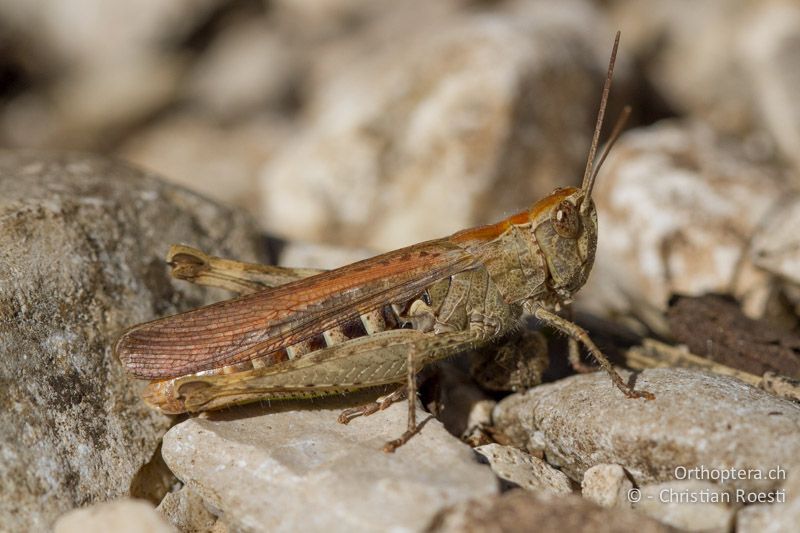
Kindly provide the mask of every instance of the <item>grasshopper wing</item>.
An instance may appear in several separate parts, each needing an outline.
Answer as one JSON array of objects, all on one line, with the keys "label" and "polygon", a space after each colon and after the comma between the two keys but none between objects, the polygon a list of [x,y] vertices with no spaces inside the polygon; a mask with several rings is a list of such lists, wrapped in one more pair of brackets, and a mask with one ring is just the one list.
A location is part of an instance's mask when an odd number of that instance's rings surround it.
[{"label": "grasshopper wing", "polygon": [[390,303],[398,303],[416,297],[434,282],[475,266],[476,258],[459,246],[446,240],[435,240],[405,248],[280,286],[136,326],[123,334],[115,345],[115,351],[130,373],[138,378],[157,379],[171,378],[242,362],[274,352],[300,342],[357,316]]}]

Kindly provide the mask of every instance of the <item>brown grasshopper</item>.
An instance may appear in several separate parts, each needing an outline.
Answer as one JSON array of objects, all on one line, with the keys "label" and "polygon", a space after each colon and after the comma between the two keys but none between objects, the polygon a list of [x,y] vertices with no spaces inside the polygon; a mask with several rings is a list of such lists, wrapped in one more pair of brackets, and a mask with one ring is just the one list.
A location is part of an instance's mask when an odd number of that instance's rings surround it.
[{"label": "brown grasshopper", "polygon": [[173,247],[171,258],[177,277],[236,290],[240,297],[136,326],[123,334],[114,349],[132,376],[151,380],[145,400],[167,413],[197,412],[260,400],[314,397],[405,381],[404,387],[372,404],[344,411],[338,421],[345,423],[357,416],[371,414],[406,396],[410,397],[407,432],[384,447],[390,452],[408,440],[418,429],[415,418],[416,374],[424,365],[500,337],[517,328],[524,311],[570,336],[574,355],[580,341],[626,396],[652,398],[652,394],[629,387],[583,329],[555,313],[585,284],[593,264],[597,238],[597,214],[590,194],[599,169],[630,111],[625,111],[597,165],[593,166],[611,82],[620,33],[616,35],[582,186],[558,189],[526,210],[495,224],[464,230],[445,238],[424,242],[325,272],[253,265],[207,257],[188,247]]}]

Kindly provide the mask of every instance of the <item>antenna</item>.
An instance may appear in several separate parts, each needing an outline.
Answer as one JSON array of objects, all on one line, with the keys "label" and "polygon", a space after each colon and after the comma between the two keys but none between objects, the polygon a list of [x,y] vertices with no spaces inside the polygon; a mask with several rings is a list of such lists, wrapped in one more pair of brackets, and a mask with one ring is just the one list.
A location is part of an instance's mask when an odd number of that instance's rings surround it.
[{"label": "antenna", "polygon": [[590,182],[590,188],[588,192],[589,196],[591,193],[591,189],[600,170],[611,149],[618,139],[631,113],[631,106],[626,105],[621,113],[601,154],[596,165],[594,167]]},{"label": "antenna", "polygon": [[[593,171],[593,164],[597,149],[608,99],[621,32],[617,31],[610,59],[607,74],[603,89],[598,115],[594,132],[581,187],[587,196],[590,197],[596,175]],[[588,201],[584,203],[588,206]],[[626,120],[628,115],[625,115]]]}]

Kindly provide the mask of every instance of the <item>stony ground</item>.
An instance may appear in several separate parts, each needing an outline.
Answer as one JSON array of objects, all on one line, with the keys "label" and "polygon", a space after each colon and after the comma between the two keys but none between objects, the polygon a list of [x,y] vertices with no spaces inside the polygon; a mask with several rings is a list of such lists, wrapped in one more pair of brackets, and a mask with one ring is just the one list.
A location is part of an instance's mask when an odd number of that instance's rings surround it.
[{"label": "stony ground", "polygon": [[[0,530],[59,531],[529,531],[786,531],[800,524],[800,107],[800,8],[787,1],[694,2],[691,7],[653,1],[511,0],[260,2],[218,0],[128,3],[87,0],[64,8],[36,2],[0,4],[0,341]],[[633,119],[604,166],[594,193],[601,227],[593,274],[575,302],[577,320],[624,371],[629,382],[656,395],[655,401],[625,399],[604,373],[575,374],[567,365],[565,339],[531,321],[514,337],[433,366],[421,374],[416,418],[425,422],[418,436],[389,456],[380,447],[405,429],[406,402],[344,426],[335,421],[340,410],[370,401],[386,390],[316,400],[252,405],[191,417],[167,417],[147,408],[140,397],[144,384],[128,378],[110,346],[126,327],[230,296],[171,278],[164,257],[171,243],[187,243],[217,257],[328,269],[381,252],[497,220],[525,208],[555,188],[580,182],[614,30],[623,32],[608,117],[630,103]]]}]

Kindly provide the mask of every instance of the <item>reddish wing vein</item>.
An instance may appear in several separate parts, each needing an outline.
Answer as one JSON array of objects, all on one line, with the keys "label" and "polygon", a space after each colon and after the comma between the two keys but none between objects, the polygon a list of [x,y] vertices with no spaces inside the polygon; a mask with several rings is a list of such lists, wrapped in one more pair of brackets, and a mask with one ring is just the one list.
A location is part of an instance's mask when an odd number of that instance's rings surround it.
[{"label": "reddish wing vein", "polygon": [[170,378],[241,362],[290,346],[353,317],[391,302],[399,302],[414,297],[435,281],[474,266],[474,258],[458,246],[442,239],[405,248],[281,286],[139,325],[127,331],[117,343],[114,349],[130,373],[137,377],[151,379]]}]

